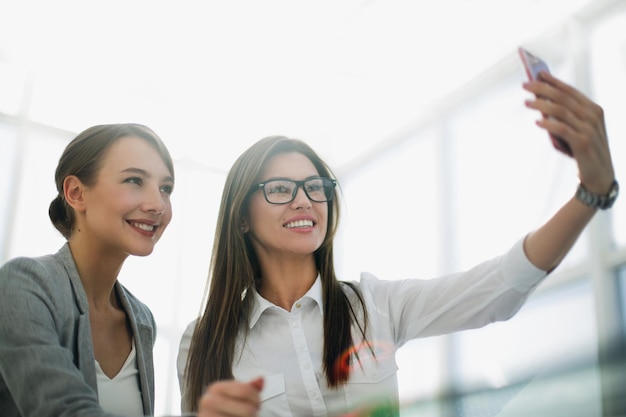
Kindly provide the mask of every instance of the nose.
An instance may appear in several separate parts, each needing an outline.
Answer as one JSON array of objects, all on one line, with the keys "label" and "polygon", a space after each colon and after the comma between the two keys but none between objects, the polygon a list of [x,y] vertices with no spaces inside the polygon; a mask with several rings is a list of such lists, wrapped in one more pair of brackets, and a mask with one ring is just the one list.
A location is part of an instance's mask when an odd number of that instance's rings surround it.
[{"label": "nose", "polygon": [[144,209],[149,212],[152,212],[158,215],[162,215],[165,211],[167,207],[167,205],[162,193],[159,187],[154,188],[156,189],[151,189],[147,194],[145,203],[144,204]]},{"label": "nose", "polygon": [[312,203],[311,202],[311,201],[306,194],[304,190],[303,185],[298,185],[297,189],[296,190],[296,195],[293,201],[292,202],[292,207],[297,208],[295,209],[302,208],[310,208]]}]

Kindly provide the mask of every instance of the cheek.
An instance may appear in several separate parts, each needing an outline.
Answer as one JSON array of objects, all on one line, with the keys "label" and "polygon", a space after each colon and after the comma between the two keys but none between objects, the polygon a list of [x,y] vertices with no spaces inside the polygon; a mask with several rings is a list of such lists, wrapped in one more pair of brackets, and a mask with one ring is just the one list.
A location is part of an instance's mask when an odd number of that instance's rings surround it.
[{"label": "cheek", "polygon": [[171,202],[167,201],[167,207],[162,217],[162,223],[165,227],[169,224],[173,217],[173,208],[172,210]]},{"label": "cheek", "polygon": [[330,224],[330,219],[329,217],[332,212],[328,209],[328,205],[324,210],[324,230],[323,228],[324,234],[324,240],[330,232],[331,233],[333,232],[329,230]]},{"label": "cheek", "polygon": [[328,209],[328,205],[324,203],[320,203],[322,204],[319,209],[318,212],[318,216],[320,223],[323,223],[325,227],[324,228],[325,231],[328,223],[328,215],[329,211]]},{"label": "cheek", "polygon": [[116,205],[124,209],[131,209],[138,204],[139,204],[140,200],[139,196],[137,194],[125,189],[122,189],[113,194],[114,193],[108,194],[115,197],[108,199],[111,200],[112,204]]},{"label": "cheek", "polygon": [[[274,206],[270,206],[262,197],[255,196],[255,197],[251,199],[248,211],[249,226],[251,229],[260,227],[259,225],[267,224],[270,216],[272,216],[272,210]],[[280,206],[275,206],[277,208]]]}]

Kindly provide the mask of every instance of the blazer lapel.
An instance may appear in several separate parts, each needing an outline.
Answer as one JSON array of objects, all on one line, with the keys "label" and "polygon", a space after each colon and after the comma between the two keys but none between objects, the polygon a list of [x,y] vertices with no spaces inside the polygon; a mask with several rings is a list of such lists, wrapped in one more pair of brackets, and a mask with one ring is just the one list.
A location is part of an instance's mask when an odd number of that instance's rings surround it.
[{"label": "blazer lapel", "polygon": [[154,400],[150,395],[154,390],[153,356],[154,334],[151,323],[149,324],[137,320],[137,316],[132,307],[128,299],[122,286],[119,282],[115,284],[117,292],[130,322],[136,349],[138,370],[140,379],[140,386],[144,410],[145,415],[152,415]]},{"label": "blazer lapel", "polygon": [[58,253],[69,277],[77,309],[79,310],[80,315],[78,319],[77,340],[77,346],[75,352],[77,356],[75,359],[76,364],[84,376],[85,380],[94,390],[97,394],[97,381],[95,365],[95,355],[93,350],[93,346],[89,316],[89,310],[88,301],[68,244],[67,242]]}]

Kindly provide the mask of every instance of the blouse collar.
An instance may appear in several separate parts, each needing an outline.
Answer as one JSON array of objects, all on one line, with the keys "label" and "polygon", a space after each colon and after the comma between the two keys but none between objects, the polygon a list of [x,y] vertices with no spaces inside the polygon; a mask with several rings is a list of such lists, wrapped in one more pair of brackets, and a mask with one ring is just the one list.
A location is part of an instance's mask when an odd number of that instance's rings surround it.
[{"label": "blouse collar", "polygon": [[[265,310],[272,308],[281,308],[264,298],[254,289],[250,291],[254,297],[252,311],[250,317],[249,328],[253,328]],[[323,315],[323,306],[322,289],[321,278],[318,274],[313,284],[307,292],[298,301],[309,298],[316,303],[322,315]]]}]

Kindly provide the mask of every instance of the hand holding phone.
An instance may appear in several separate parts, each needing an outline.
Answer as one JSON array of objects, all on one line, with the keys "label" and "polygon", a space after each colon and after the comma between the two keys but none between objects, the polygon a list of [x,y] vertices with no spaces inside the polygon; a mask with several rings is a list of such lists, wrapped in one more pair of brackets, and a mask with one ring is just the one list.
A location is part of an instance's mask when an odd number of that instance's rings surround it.
[{"label": "hand holding phone", "polygon": [[[547,64],[543,60],[527,51],[527,50],[519,46],[518,50],[520,57],[524,65],[527,75],[530,80],[537,80],[540,72],[550,72]],[[558,150],[572,157],[572,152],[570,147],[566,141],[557,136],[550,134],[550,138],[554,147]]]}]

